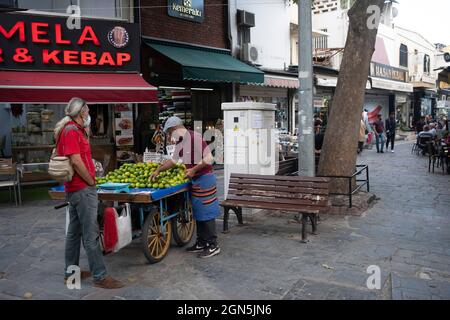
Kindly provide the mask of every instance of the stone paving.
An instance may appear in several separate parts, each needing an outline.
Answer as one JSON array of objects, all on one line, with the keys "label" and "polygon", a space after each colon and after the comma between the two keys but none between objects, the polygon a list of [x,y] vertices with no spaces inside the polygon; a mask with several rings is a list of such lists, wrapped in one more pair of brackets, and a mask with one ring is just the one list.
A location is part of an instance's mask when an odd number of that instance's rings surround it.
[{"label": "stone paving", "polygon": [[[216,257],[204,260],[185,252],[183,248],[172,246],[166,258],[158,264],[148,265],[141,251],[139,239],[117,253],[105,257],[110,274],[126,282],[126,287],[118,290],[105,290],[92,287],[91,280],[83,281],[81,290],[69,290],[63,284],[65,211],[53,209],[53,201],[27,202],[20,208],[0,203],[0,299],[124,299],[388,299],[450,299],[450,176],[440,172],[428,173],[428,158],[410,154],[411,142],[399,144],[395,153],[376,154],[375,150],[365,151],[358,162],[370,166],[372,190],[380,199],[360,217],[350,216],[322,215],[318,236],[311,236],[312,241],[306,245],[300,243],[300,225],[292,221],[292,215],[269,211],[244,216],[247,225],[239,227],[231,220],[231,234],[219,234],[222,253]],[[381,289],[369,290],[366,284],[368,277],[367,268],[374,265],[381,269]],[[87,262],[83,249],[81,265],[87,267]],[[218,230],[222,227],[219,219]]]}]

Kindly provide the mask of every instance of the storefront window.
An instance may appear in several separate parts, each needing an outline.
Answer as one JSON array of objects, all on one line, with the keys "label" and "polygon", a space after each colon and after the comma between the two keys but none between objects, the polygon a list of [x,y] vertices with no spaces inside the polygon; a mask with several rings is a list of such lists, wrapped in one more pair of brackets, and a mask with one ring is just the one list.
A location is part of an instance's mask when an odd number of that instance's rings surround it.
[{"label": "storefront window", "polygon": [[12,137],[12,145],[13,157],[19,162],[25,163],[48,162],[49,157],[54,144],[53,130],[56,124],[64,115],[64,106],[60,105],[50,105],[16,104],[11,104],[12,121],[11,125]]},{"label": "storefront window", "polygon": [[421,112],[423,116],[432,114],[431,113],[432,105],[432,100],[427,98],[421,98]]},{"label": "storefront window", "polygon": [[159,123],[162,124],[171,116],[176,116],[183,120],[186,127],[192,129],[193,123],[191,93],[188,89],[164,89],[159,91],[159,104],[160,108]]},{"label": "storefront window", "polygon": [[[314,121],[315,123],[320,120],[321,126],[321,130],[325,130],[328,120],[329,109],[331,101],[331,96],[315,96],[313,101],[314,105],[313,111],[314,115]],[[294,127],[293,131],[296,132],[298,131],[298,95],[296,95],[294,99],[295,112],[293,116],[294,118]]]}]

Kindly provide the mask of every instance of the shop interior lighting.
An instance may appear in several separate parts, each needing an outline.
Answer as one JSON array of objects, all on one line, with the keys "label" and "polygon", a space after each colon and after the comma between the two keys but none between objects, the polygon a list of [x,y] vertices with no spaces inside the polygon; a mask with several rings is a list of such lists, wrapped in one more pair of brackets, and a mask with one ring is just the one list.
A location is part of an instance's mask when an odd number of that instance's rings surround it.
[{"label": "shop interior lighting", "polygon": [[176,87],[164,86],[160,86],[159,89],[166,89],[181,90],[186,90],[186,88],[184,87]]},{"label": "shop interior lighting", "polygon": [[215,89],[209,88],[191,88],[191,91],[212,91]]}]

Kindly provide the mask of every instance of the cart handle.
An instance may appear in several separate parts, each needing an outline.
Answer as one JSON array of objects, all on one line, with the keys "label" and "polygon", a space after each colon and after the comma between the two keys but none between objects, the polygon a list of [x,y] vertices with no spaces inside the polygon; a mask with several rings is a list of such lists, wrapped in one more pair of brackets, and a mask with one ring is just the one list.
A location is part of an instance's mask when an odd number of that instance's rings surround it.
[{"label": "cart handle", "polygon": [[56,210],[69,206],[69,202],[66,202],[66,203],[59,205],[55,206],[54,209]]}]

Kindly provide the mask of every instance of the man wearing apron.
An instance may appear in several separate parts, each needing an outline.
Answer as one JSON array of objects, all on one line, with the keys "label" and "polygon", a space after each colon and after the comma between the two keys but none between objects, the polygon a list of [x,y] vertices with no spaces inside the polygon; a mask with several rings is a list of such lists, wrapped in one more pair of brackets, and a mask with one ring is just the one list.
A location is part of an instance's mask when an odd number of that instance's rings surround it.
[{"label": "man wearing apron", "polygon": [[220,253],[220,249],[217,243],[217,236],[215,226],[215,220],[220,214],[220,209],[217,196],[216,179],[212,166],[213,158],[210,149],[200,134],[192,131],[185,128],[181,119],[174,116],[167,119],[163,130],[168,138],[168,142],[173,144],[175,150],[171,159],[164,162],[151,176],[149,180],[153,180],[158,176],[160,172],[171,169],[178,162],[182,161],[186,167],[186,177],[191,179],[191,186],[190,195],[192,204],[193,214],[196,221],[197,233],[197,239],[195,244],[191,247],[187,248],[187,252],[199,253],[199,258],[206,258],[211,257]]}]

